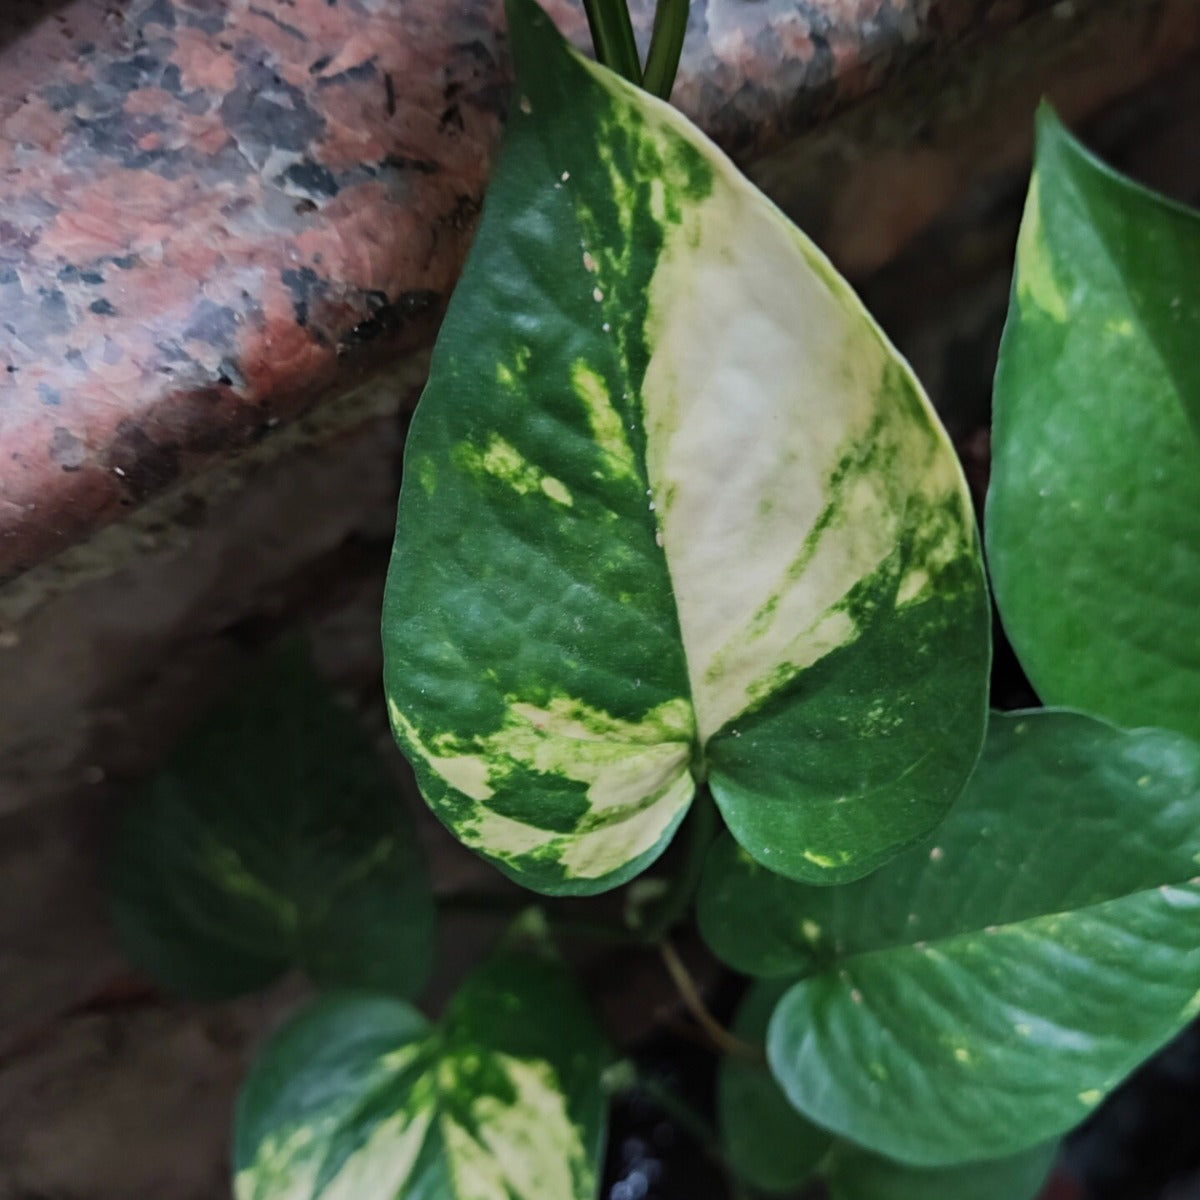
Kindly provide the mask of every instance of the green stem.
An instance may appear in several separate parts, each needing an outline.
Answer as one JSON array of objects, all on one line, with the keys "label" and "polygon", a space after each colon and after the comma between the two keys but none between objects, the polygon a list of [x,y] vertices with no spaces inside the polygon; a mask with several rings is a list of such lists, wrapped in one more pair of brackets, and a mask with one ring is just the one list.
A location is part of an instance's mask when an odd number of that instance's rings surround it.
[{"label": "green stem", "polygon": [[763,1066],[767,1065],[765,1055],[762,1050],[733,1034],[717,1021],[707,1007],[696,983],[669,939],[663,939],[658,947],[665,966],[683,1002],[718,1053],[742,1059]]},{"label": "green stem", "polygon": [[642,86],[642,71],[626,0],[583,0],[598,61],[636,85]]},{"label": "green stem", "polygon": [[697,889],[708,848],[719,830],[720,824],[715,804],[706,786],[698,791],[686,824],[688,839],[685,861],[656,905],[648,912],[638,932],[642,940],[649,944],[659,944],[685,915]]},{"label": "green stem", "polygon": [[652,36],[643,76],[643,88],[664,100],[669,99],[675,79],[687,27],[689,4],[688,0],[658,0]]}]

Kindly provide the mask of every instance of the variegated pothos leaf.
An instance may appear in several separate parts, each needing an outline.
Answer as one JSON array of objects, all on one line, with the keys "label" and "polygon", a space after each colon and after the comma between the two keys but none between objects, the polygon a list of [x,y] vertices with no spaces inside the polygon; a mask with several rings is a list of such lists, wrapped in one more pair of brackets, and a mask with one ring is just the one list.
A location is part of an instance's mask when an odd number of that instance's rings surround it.
[{"label": "variegated pothos leaf", "polygon": [[403,1001],[364,993],[330,995],[316,1002],[277,1033],[262,1052],[239,1098],[234,1150],[236,1200],[417,1200],[595,1200],[606,1109],[600,1078],[608,1052],[562,965],[536,954],[500,953],[474,973],[436,1027]]},{"label": "variegated pothos leaf", "polygon": [[917,381],[825,258],[682,115],[572,52],[532,0],[511,0],[510,20],[520,88],[472,256],[451,306],[409,442],[384,619],[387,690],[393,726],[435,811],[461,839],[530,887],[557,893],[595,892],[627,880],[660,853],[704,779],[736,836],[755,857],[791,877],[828,882],[859,876],[935,824],[968,777],[982,739],[989,648],[986,598],[971,507],[954,453]]}]

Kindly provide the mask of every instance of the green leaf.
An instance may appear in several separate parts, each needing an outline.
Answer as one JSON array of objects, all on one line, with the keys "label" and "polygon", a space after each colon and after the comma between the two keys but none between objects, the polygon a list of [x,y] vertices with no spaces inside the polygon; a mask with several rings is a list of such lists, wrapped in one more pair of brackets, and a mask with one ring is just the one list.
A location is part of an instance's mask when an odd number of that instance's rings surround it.
[{"label": "green leaf", "polygon": [[437,1027],[402,1001],[370,995],[336,995],[320,1000],[282,1029],[265,1047],[239,1098],[234,1149],[237,1200],[419,1200],[591,1200],[596,1194],[606,1112],[600,1077],[607,1053],[586,1009],[561,965],[540,955],[509,951],[498,955],[471,976]]},{"label": "green leaf", "polygon": [[322,985],[373,987],[411,997],[424,985],[431,964],[434,918],[432,893],[413,827],[357,721],[331,698],[299,647],[272,656],[263,670],[184,740],[126,813],[116,843],[111,875],[113,913],[120,940],[133,962],[169,990],[204,996],[234,995],[263,985],[294,964]]},{"label": "green leaf", "polygon": [[825,258],[681,114],[572,52],[532,0],[512,0],[509,13],[520,88],[474,250],[450,307],[408,443],[384,620],[386,687],[394,729],[434,810],[459,838],[526,885],[550,893],[595,893],[630,879],[662,851],[704,779],[741,844],[778,872],[824,882],[860,876],[935,824],[968,778],[982,737],[989,649],[987,604],[971,507],[954,453],[917,381]]},{"label": "green leaf", "polygon": [[1200,747],[1177,734],[1154,730],[1124,732],[1081,714],[1043,712],[994,717],[981,763],[966,792],[937,833],[864,880],[832,890],[791,883],[764,871],[726,839],[714,848],[699,894],[702,932],[718,954],[742,969],[805,976],[784,995],[770,1024],[771,1067],[795,1106],[821,1125],[890,1157],[924,1167],[1011,1155],[1058,1135],[1084,1118],[1124,1076],[1200,1011],[1200,867]]},{"label": "green leaf", "polygon": [[907,1166],[862,1150],[847,1143],[841,1143],[826,1166],[830,1200],[1031,1200],[1038,1195],[1057,1153],[1057,1143],[1042,1145],[1003,1159],[974,1162],[959,1166],[926,1168]]},{"label": "green leaf", "polygon": [[1125,180],[1094,158],[1069,135],[1047,106],[1038,117],[1038,150],[1019,241],[1014,285],[996,379],[993,467],[987,521],[990,566],[1004,624],[1032,682],[1047,703],[1077,706],[1127,726],[1156,724],[1200,737],[1200,462],[1200,216]]},{"label": "green leaf", "polygon": [[[761,1065],[726,1054],[718,1064],[716,1107],[720,1130],[730,1164],[738,1175],[760,1189],[772,1193],[792,1192],[811,1176],[833,1144],[832,1135],[808,1121],[793,1108],[771,1074],[764,1060]],[[753,985],[740,1005],[731,1030],[751,1046],[764,1044],[768,1022],[777,1001],[789,985],[772,982]]]},{"label": "green leaf", "polygon": [[[831,1200],[1027,1200],[1036,1195],[1056,1155],[1057,1143],[1044,1144],[1005,1159],[981,1161],[960,1166],[925,1168],[905,1165],[872,1153],[848,1141],[834,1142],[832,1135],[797,1112],[767,1068],[726,1056],[718,1067],[717,1109],[729,1161],[740,1176],[766,1192],[793,1192],[816,1171],[825,1179]],[[762,1044],[775,1005],[791,984],[786,980],[754,984],[740,1006],[733,1028],[740,1037],[751,1044]]]}]

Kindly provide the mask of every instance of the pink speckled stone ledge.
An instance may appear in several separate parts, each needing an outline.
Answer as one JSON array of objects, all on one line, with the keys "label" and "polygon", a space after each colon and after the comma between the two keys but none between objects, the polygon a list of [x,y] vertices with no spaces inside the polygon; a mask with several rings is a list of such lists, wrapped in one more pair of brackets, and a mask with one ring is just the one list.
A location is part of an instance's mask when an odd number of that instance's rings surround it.
[{"label": "pink speckled stone ledge", "polygon": [[[88,535],[211,461],[236,452],[322,399],[348,391],[387,359],[430,343],[469,243],[505,110],[509,80],[500,0],[90,0],[47,5],[40,21],[30,24],[31,0],[23,0],[0,25],[0,166],[0,580],[12,577]],[[1043,0],[696,0],[674,100],[744,163],[781,145],[922,54],[990,21],[1011,21]],[[582,12],[568,0],[549,0],[550,11],[577,41],[587,41]],[[644,33],[652,4],[635,5]]]}]

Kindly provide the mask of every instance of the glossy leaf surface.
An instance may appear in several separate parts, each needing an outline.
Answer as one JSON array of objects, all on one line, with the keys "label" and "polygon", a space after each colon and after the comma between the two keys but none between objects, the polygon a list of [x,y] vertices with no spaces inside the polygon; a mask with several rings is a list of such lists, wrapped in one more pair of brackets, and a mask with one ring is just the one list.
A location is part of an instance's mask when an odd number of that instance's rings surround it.
[{"label": "glossy leaf surface", "polygon": [[1027,672],[1046,703],[1076,706],[1127,726],[1156,725],[1200,736],[1200,436],[1200,217],[1105,168],[1070,136],[1047,107],[1039,115],[1038,152],[1019,240],[1015,279],[996,380],[993,466],[987,520],[990,561],[1001,617]]},{"label": "glossy leaf surface", "polygon": [[507,952],[496,956],[470,978],[436,1027],[408,1004],[382,996],[341,994],[321,999],[287,1025],[266,1046],[239,1098],[235,1139],[236,1200],[418,1200],[594,1200],[606,1110],[599,1080],[606,1052],[590,1017],[561,966],[537,954]]},{"label": "glossy leaf surface", "polygon": [[1124,732],[1080,714],[1046,712],[994,717],[983,757],[970,786],[936,834],[863,881],[831,890],[795,884],[764,871],[726,839],[715,846],[700,891],[701,930],[718,954],[742,970],[804,977],[783,996],[771,1021],[768,1057],[792,1103],[818,1123],[889,1157],[924,1166],[1003,1157],[1051,1139],[1082,1120],[1125,1075],[1200,1011],[1200,746],[1176,734],[1150,730]]},{"label": "glossy leaf surface", "polygon": [[704,778],[740,842],[779,872],[823,882],[858,876],[931,827],[961,788],[979,750],[989,649],[986,602],[973,520],[957,460],[918,383],[827,260],[679,113],[573,53],[532,0],[512,0],[509,14],[520,87],[472,256],[453,299],[409,440],[384,617],[386,684],[394,729],[434,810],[462,840],[528,886],[555,893],[597,892],[629,879],[662,851]]},{"label": "glossy leaf surface", "polygon": [[[1056,1154],[1056,1145],[1042,1145],[1008,1158],[947,1167],[912,1167],[871,1153],[850,1142],[840,1141],[796,1111],[764,1064],[757,1065],[726,1055],[718,1066],[717,1106],[723,1140],[730,1162],[740,1176],[768,1193],[792,1193],[815,1172],[824,1179],[831,1200],[1033,1200]],[[775,1004],[791,984],[787,980],[754,984],[740,1006],[732,1028],[743,1040],[753,1045],[762,1045]]]},{"label": "glossy leaf surface", "polygon": [[230,995],[262,986],[289,967],[299,965],[319,984],[371,987],[409,996],[423,986],[431,963],[434,917],[432,893],[415,835],[396,790],[386,778],[367,736],[330,695],[298,647],[274,656],[260,672],[185,738],[124,817],[112,864],[113,913],[122,944],[135,963],[171,991],[204,996]]}]

